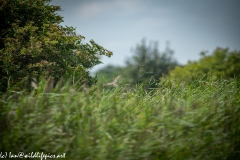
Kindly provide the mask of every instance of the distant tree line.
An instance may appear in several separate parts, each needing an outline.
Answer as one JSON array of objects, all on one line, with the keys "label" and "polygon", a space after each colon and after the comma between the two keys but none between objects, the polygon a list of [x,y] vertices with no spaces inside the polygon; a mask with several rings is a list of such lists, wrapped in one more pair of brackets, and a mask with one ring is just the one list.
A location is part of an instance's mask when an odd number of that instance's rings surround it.
[{"label": "distant tree line", "polygon": [[167,46],[164,52],[160,52],[158,49],[158,42],[150,42],[148,46],[145,39],[143,39],[140,44],[137,44],[136,48],[133,50],[134,54],[126,63],[125,67],[119,67],[110,65],[102,69],[97,72],[98,77],[103,84],[102,77],[104,77],[110,81],[119,74],[123,75],[122,79],[131,86],[140,85],[144,85],[144,89],[149,89],[154,88],[158,86],[159,82],[169,80],[175,83],[181,83],[190,84],[196,80],[204,80],[209,79],[213,80],[224,79],[233,79],[231,78],[240,79],[240,51],[231,51],[227,48],[217,48],[211,54],[207,54],[207,52],[200,52],[201,58],[197,61],[190,61],[185,65],[179,65],[173,56],[173,51]]}]

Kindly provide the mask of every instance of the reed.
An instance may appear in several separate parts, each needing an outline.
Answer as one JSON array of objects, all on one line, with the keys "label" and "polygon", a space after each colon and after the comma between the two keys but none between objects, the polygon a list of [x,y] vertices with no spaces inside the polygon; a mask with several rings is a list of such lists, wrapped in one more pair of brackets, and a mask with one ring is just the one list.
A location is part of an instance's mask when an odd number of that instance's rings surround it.
[{"label": "reed", "polygon": [[96,87],[88,92],[79,92],[76,88],[74,92],[69,92],[69,86],[63,86],[61,90],[53,90],[47,93],[38,86],[38,92],[27,94],[20,94],[17,98],[12,96],[4,97],[2,96],[0,104],[1,115],[0,132],[1,136],[0,151],[13,152],[17,153],[21,151],[27,153],[36,151],[55,154],[66,153],[66,159],[114,159],[118,160],[131,159],[170,159],[174,160],[191,159],[199,160],[206,159],[235,159],[239,158],[240,142],[240,117],[240,85],[237,80],[199,81],[194,81],[191,85],[173,84],[168,81],[162,82],[154,92],[148,93],[144,92],[140,87],[131,90],[127,90],[121,86],[111,89]]}]

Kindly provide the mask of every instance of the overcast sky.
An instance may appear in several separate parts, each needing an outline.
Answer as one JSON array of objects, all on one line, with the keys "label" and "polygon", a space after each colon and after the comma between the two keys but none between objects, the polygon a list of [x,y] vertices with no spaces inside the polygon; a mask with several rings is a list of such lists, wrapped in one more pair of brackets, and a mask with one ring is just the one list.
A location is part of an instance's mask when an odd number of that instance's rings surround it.
[{"label": "overcast sky", "polygon": [[199,59],[199,52],[208,50],[211,53],[217,47],[227,47],[233,50],[240,50],[240,0],[54,0],[50,3],[61,6],[62,10],[58,13],[65,18],[62,25],[66,25],[76,27],[77,33],[86,37],[85,42],[89,42],[91,38],[97,43],[115,54],[111,58],[105,57],[101,59],[104,64],[98,65],[92,69],[95,71],[109,64],[120,65],[124,65],[127,58],[132,55],[131,49],[145,37],[147,41],[152,40],[159,42],[159,50],[163,52],[166,46],[166,42],[170,42],[170,48],[174,50],[174,56],[180,64],[185,64],[190,60],[195,60]]}]

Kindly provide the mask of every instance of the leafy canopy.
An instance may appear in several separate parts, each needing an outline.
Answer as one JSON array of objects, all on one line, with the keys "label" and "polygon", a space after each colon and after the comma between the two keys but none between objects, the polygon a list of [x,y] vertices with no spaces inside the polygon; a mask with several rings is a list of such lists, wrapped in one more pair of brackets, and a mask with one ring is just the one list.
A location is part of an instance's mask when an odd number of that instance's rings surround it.
[{"label": "leafy canopy", "polygon": [[[94,78],[91,78],[87,70],[97,64],[101,63],[99,59],[99,55],[111,56],[112,53],[96,43],[92,40],[88,43],[83,43],[84,37],[76,34],[75,28],[66,26],[62,26],[59,24],[63,21],[63,17],[59,16],[56,12],[61,10],[59,6],[54,6],[49,4],[50,0],[0,0],[0,56],[0,91],[3,92],[9,87],[15,84],[26,82],[27,77],[38,77],[42,75],[45,77],[53,76],[56,81],[63,77],[77,79],[81,84],[86,83],[90,84],[94,83]],[[17,89],[22,89],[22,85],[18,85]]]}]

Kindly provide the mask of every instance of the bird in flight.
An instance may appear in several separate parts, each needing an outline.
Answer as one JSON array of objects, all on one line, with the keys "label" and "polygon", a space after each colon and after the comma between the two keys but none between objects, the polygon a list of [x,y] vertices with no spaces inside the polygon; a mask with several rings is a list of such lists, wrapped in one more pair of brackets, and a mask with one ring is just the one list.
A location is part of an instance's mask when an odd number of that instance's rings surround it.
[{"label": "bird in flight", "polygon": [[102,86],[108,86],[112,85],[113,87],[117,87],[118,85],[116,83],[118,80],[122,75],[120,75],[116,77],[113,82],[107,83]]}]

